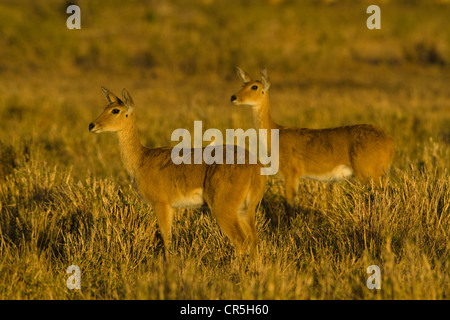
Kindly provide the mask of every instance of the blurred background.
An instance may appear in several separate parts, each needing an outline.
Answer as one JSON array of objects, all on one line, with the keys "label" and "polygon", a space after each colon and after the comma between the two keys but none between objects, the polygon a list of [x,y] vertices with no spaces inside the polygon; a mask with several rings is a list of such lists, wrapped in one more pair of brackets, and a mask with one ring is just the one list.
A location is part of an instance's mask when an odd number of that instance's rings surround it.
[{"label": "blurred background", "polygon": [[[420,0],[363,1],[337,0],[248,0],[58,1],[0,0],[0,299],[61,299],[391,299],[448,299],[449,220],[450,106],[450,5],[448,1]],[[333,185],[303,180],[299,187],[298,215],[287,223],[281,223],[284,213],[282,183],[272,178],[257,214],[260,255],[253,267],[235,268],[232,248],[209,213],[190,209],[174,219],[174,264],[162,264],[156,216],[137,196],[121,162],[115,133],[91,134],[87,127],[107,105],[100,88],[104,86],[119,95],[124,87],[132,94],[142,143],[150,148],[177,144],[169,140],[175,128],[193,129],[194,120],[203,120],[203,129],[253,128],[251,108],[231,105],[230,97],[242,87],[234,71],[237,65],[256,78],[262,65],[267,67],[271,81],[270,96],[273,119],[286,126],[322,128],[362,123],[377,124],[395,138],[396,153],[390,176],[392,183],[381,190],[351,182]],[[77,264],[82,270],[82,291],[66,290],[67,266]],[[383,290],[368,290],[366,268],[373,264],[382,266]],[[81,8],[81,30],[68,30],[66,8],[73,3]],[[375,4],[381,8],[381,30],[368,30],[366,7]]]},{"label": "blurred background", "polygon": [[[125,86],[134,98],[142,142],[149,146],[169,146],[171,132],[177,128],[193,129],[193,120],[204,120],[204,128],[248,128],[253,126],[250,108],[231,106],[229,99],[241,86],[235,74],[235,66],[240,66],[254,77],[258,77],[261,66],[267,66],[272,84],[271,90],[272,112],[276,121],[284,125],[321,128],[366,122],[379,125],[394,136],[399,147],[395,165],[402,167],[418,159],[425,144],[440,143],[436,148],[447,153],[450,140],[450,30],[449,26],[450,6],[446,1],[345,1],[302,1],[280,0],[252,1],[199,0],[147,1],[49,1],[3,0],[0,5],[0,142],[1,176],[5,176],[30,158],[73,169],[75,177],[84,178],[87,171],[95,174],[124,176],[115,139],[112,134],[94,135],[88,132],[88,124],[98,116],[106,104],[100,90],[101,85],[118,94]],[[67,6],[77,4],[81,10],[81,30],[69,30],[66,26]],[[378,4],[381,10],[381,30],[368,30],[366,8],[371,4]]]}]

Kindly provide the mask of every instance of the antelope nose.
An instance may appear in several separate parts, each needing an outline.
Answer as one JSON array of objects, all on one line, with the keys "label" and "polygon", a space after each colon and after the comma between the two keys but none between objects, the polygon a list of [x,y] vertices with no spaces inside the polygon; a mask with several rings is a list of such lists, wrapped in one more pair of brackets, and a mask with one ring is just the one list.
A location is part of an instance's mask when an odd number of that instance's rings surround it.
[{"label": "antelope nose", "polygon": [[236,95],[232,95],[231,98],[231,102],[235,101],[237,99]]},{"label": "antelope nose", "polygon": [[89,131],[91,131],[95,126],[95,124],[94,123],[90,123],[89,126]]}]

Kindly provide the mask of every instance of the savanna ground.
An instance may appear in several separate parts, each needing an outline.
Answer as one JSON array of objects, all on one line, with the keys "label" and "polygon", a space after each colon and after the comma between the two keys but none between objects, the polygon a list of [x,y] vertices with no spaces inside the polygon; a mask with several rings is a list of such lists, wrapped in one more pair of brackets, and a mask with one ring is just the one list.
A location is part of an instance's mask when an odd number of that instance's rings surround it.
[{"label": "savanna ground", "polygon": [[[450,5],[431,1],[337,1],[333,4],[317,1],[126,1],[77,1],[82,13],[81,30],[66,29],[67,3],[59,1],[29,1],[3,0],[0,9],[0,299],[449,299],[449,294],[450,106]],[[303,180],[299,188],[297,215],[290,223],[284,217],[282,184],[276,177],[270,180],[265,198],[257,213],[260,252],[254,261],[236,258],[230,243],[207,210],[181,210],[174,220],[172,249],[177,253],[164,263],[156,219],[152,209],[138,199],[122,166],[115,134],[92,135],[87,125],[99,115],[106,103],[99,87],[104,86],[118,94],[125,86],[133,96],[142,143],[151,147],[174,145],[170,140],[171,132],[178,128],[193,129],[193,120],[203,120],[203,128],[252,128],[253,124],[250,108],[232,106],[229,99],[241,86],[233,70],[237,64],[256,77],[262,64],[268,67],[271,83],[271,98],[274,120],[285,125],[318,128],[361,123],[378,124],[393,136],[397,147],[389,184],[379,189],[353,181],[332,185]],[[381,30],[366,29],[366,9],[369,4],[381,5]],[[368,265],[379,265],[381,272],[381,290],[369,290],[366,285]],[[67,290],[67,266],[78,265],[81,269],[81,290]]]}]

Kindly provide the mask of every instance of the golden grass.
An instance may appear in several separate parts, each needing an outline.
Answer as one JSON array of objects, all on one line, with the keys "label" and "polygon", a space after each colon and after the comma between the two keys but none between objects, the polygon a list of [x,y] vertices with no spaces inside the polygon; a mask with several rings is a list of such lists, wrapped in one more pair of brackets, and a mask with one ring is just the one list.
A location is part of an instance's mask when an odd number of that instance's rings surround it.
[{"label": "golden grass", "polygon": [[[67,31],[65,8],[57,0],[38,3],[3,1],[0,5],[1,33],[0,74],[0,299],[449,299],[449,244],[450,82],[450,31],[446,28],[450,7],[416,0],[413,6],[397,0],[382,4],[382,30],[370,31],[365,26],[367,3],[340,2],[330,5],[313,1],[237,3],[230,7],[229,1],[109,2],[107,6],[89,1],[78,1],[82,11],[82,30]],[[181,210],[174,221],[172,250],[178,253],[164,264],[156,219],[151,208],[138,199],[120,162],[116,137],[112,134],[91,135],[87,126],[101,111],[105,103],[99,87],[104,86],[117,93],[125,86],[134,98],[142,142],[149,146],[171,145],[170,134],[176,128],[192,129],[194,120],[203,120],[203,128],[252,128],[251,109],[232,106],[228,98],[241,87],[233,71],[237,64],[256,76],[261,65],[267,65],[272,82],[271,99],[274,118],[281,124],[319,128],[366,122],[379,125],[395,137],[397,149],[389,184],[380,190],[353,181],[332,186],[304,180],[299,189],[297,217],[291,222],[284,221],[282,184],[273,177],[257,214],[259,254],[255,261],[236,259],[231,245],[207,210]],[[67,267],[73,263],[81,267],[82,290],[73,291],[66,289]],[[366,268],[373,264],[381,266],[382,290],[368,290]]]}]

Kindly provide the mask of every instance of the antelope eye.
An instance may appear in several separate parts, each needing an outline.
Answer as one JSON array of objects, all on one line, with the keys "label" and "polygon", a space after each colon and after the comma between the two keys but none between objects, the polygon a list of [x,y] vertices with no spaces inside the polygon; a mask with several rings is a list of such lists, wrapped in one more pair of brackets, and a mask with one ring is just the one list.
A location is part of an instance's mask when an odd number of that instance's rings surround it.
[{"label": "antelope eye", "polygon": [[121,111],[118,109],[113,109],[111,112],[111,113],[116,114],[117,114]]},{"label": "antelope eye", "polygon": [[257,90],[258,88],[258,86],[256,85],[254,85],[250,88],[253,90]]}]

